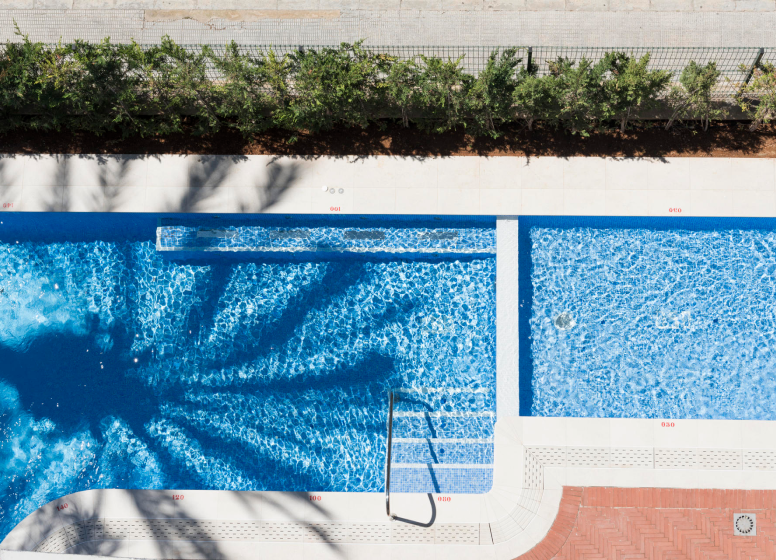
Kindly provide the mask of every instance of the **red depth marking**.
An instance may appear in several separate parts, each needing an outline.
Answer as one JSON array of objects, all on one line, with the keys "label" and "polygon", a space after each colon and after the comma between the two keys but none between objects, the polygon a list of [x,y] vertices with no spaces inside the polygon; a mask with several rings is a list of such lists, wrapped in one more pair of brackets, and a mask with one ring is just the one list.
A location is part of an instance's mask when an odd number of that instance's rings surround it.
[{"label": "red depth marking", "polygon": [[330,209],[330,211],[335,211],[337,212],[341,210],[341,207],[337,206],[331,206]]},{"label": "red depth marking", "polygon": [[451,501],[451,497],[439,496],[438,496],[437,500],[440,502],[449,502]]},{"label": "red depth marking", "polygon": [[309,498],[310,501],[321,501],[322,499],[323,498],[319,495],[310,495]]},{"label": "red depth marking", "polygon": [[15,203],[3,203],[3,208],[13,208],[14,204]]},{"label": "red depth marking", "polygon": [[60,511],[68,508],[68,504],[66,503],[62,504],[57,506],[57,510],[59,510]]},{"label": "red depth marking", "polygon": [[184,495],[182,494],[173,494],[173,496],[172,497],[174,501],[182,500],[184,499]]},{"label": "red depth marking", "polygon": [[675,423],[673,422],[661,422],[661,427],[671,427],[669,428],[675,427]]},{"label": "red depth marking", "polygon": [[682,209],[680,208],[669,208],[669,213],[681,213],[682,211]]}]

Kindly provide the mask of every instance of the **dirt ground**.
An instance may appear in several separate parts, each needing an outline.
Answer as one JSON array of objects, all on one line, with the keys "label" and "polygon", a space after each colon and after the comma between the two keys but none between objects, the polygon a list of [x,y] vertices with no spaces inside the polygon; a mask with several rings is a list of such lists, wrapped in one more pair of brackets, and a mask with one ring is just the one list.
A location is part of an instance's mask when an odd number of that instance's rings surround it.
[{"label": "dirt ground", "polygon": [[200,136],[185,134],[123,139],[118,135],[97,136],[85,133],[23,131],[0,135],[0,153],[136,154],[291,155],[333,155],[462,156],[470,155],[491,156],[612,156],[670,157],[675,156],[704,157],[776,157],[776,126],[768,126],[751,133],[746,123],[726,122],[713,124],[708,131],[684,126],[665,131],[660,122],[653,122],[622,134],[618,131],[597,132],[586,138],[563,131],[539,127],[532,131],[516,128],[506,131],[500,139],[473,138],[461,132],[436,135],[422,133],[416,129],[397,126],[339,129],[317,134],[301,134],[296,142],[289,143],[289,132],[276,130],[248,139],[231,130]]}]

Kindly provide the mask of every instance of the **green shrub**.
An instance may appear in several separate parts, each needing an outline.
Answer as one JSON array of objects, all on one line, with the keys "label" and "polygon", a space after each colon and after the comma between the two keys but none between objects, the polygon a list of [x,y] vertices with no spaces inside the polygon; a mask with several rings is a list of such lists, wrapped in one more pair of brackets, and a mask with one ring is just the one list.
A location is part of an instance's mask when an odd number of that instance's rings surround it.
[{"label": "green shrub", "polygon": [[533,126],[536,121],[541,121],[550,126],[557,127],[559,123],[559,119],[562,88],[557,76],[551,75],[539,77],[532,72],[523,71],[513,94],[514,111],[518,118],[523,120],[529,130],[533,130]]},{"label": "green shrub", "polygon": [[381,76],[387,69],[387,59],[363,48],[360,42],[352,45],[343,42],[338,49],[325,48],[320,51],[310,50],[301,50],[289,55],[290,82],[293,86],[293,94],[286,105],[278,106],[274,116],[277,124],[290,130],[307,130],[313,132],[330,129],[337,124],[366,127],[372,119],[376,108],[383,104],[383,83]]},{"label": "green shrub", "polygon": [[410,115],[417,111],[421,111],[421,94],[419,89],[420,69],[415,58],[404,60],[392,60],[386,73],[384,86],[385,90],[386,110],[399,116],[404,127],[408,127],[410,122]]},{"label": "green shrub", "polygon": [[714,61],[702,66],[692,60],[683,70],[679,80],[679,84],[673,87],[669,96],[669,101],[674,110],[665,127],[667,131],[676,120],[683,120],[688,118],[700,120],[704,130],[707,130],[711,119],[723,117],[725,112],[715,104],[712,98],[713,91],[721,74]]},{"label": "green shrub", "polygon": [[[184,131],[184,121],[193,123],[192,131],[198,135],[230,126],[248,137],[274,127],[287,129],[293,137],[300,131],[320,132],[337,126],[364,127],[398,117],[405,127],[413,123],[425,132],[439,133],[457,129],[497,138],[506,126],[522,121],[530,131],[537,121],[584,136],[615,118],[623,131],[639,113],[668,100],[673,111],[667,129],[678,119],[699,118],[705,127],[723,113],[711,98],[720,74],[713,62],[703,66],[690,62],[666,98],[671,73],[648,69],[649,55],[636,59],[622,52],[610,52],[596,62],[584,59],[576,63],[562,57],[549,63],[548,75],[538,76],[535,67],[523,69],[516,49],[492,52],[484,69],[475,77],[464,70],[463,60],[421,56],[405,60],[368,50],[361,42],[317,50],[303,49],[281,56],[272,51],[247,54],[232,41],[221,55],[206,46],[196,51],[180,47],[167,36],[155,47],[114,44],[107,39],[95,45],[78,40],[72,44],[49,46],[31,41],[16,30],[21,39],[0,49],[0,132],[24,128],[42,130],[82,130],[98,134],[118,130],[123,136],[161,134]],[[740,93],[739,104],[751,115],[754,127],[772,120],[776,114],[776,79],[772,65],[757,69],[752,82]]]},{"label": "green shrub", "polygon": [[415,100],[416,107],[420,109],[421,116],[417,116],[414,120],[420,129],[428,132],[441,133],[466,126],[466,102],[468,93],[474,81],[474,77],[464,72],[461,64],[463,56],[455,60],[444,60],[421,55],[417,81],[418,94]]},{"label": "green shrub", "polygon": [[755,130],[764,124],[768,124],[776,118],[776,67],[772,64],[766,63],[754,69],[750,82],[742,87],[738,100],[739,106],[753,120],[749,130]]},{"label": "green shrub", "polygon": [[496,138],[501,134],[497,131],[501,125],[514,122],[515,118],[514,103],[514,97],[518,84],[517,68],[522,60],[516,57],[517,49],[506,49],[499,58],[495,52],[491,54],[484,70],[470,84],[466,97],[466,112],[469,116],[469,131],[476,135],[486,135]]},{"label": "green shrub", "polygon": [[650,57],[649,53],[638,59],[633,58],[622,52],[611,52],[604,56],[604,65],[608,71],[608,76],[604,83],[605,102],[608,106],[611,117],[619,120],[621,133],[626,130],[628,122],[637,111],[652,109],[658,105],[660,98],[667,88],[672,76],[670,72],[661,70],[648,70]]},{"label": "green shrub", "polygon": [[247,136],[263,132],[275,125],[276,114],[287,110],[290,102],[289,82],[290,66],[288,57],[278,57],[271,49],[266,55],[262,52],[256,57],[240,53],[237,43],[233,42],[227,47],[224,56],[218,56],[208,47],[204,47],[204,53],[217,71],[222,75],[222,81],[214,87],[213,95],[217,99],[216,112],[221,119],[231,119],[234,127]]},{"label": "green shrub", "polygon": [[[0,55],[0,131],[4,132],[25,126],[35,129],[57,129],[60,124],[61,109],[65,102],[60,84],[49,78],[51,68],[58,64],[56,54],[40,42],[34,43],[30,41],[28,36],[24,36],[21,43],[8,42]],[[34,118],[25,118],[34,113]],[[17,26],[17,36],[21,34]]]},{"label": "green shrub", "polygon": [[595,64],[583,57],[577,64],[564,58],[560,58],[550,64],[550,74],[556,78],[556,88],[558,99],[558,119],[560,123],[574,134],[578,133],[583,136],[588,136],[590,131],[600,125],[601,121],[611,116],[611,111],[604,92],[604,85],[605,75],[608,69],[605,58]]}]

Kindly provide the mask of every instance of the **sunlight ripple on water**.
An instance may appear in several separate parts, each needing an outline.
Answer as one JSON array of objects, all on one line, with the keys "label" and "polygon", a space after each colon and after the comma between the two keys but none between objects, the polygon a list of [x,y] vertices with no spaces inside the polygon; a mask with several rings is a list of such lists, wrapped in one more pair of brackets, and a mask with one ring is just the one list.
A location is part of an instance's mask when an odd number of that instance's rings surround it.
[{"label": "sunlight ripple on water", "polygon": [[164,260],[150,242],[26,243],[0,245],[0,538],[37,507],[61,495],[90,488],[164,488],[321,491],[382,491],[387,391],[397,387],[495,387],[495,259],[441,260],[353,260],[273,262],[212,261],[197,265]]},{"label": "sunlight ripple on water", "polygon": [[[769,231],[674,231],[573,228],[565,229],[531,228],[533,297],[530,322],[533,370],[531,415],[549,416],[664,418],[776,419],[776,259],[776,233]],[[576,323],[573,329],[558,328],[558,318],[568,312]]]}]

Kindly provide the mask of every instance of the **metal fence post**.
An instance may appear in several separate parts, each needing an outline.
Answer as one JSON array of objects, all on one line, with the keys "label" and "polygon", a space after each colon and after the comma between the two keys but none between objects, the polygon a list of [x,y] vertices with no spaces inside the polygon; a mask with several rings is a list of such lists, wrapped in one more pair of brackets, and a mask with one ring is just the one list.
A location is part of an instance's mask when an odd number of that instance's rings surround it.
[{"label": "metal fence post", "polygon": [[532,72],[532,47],[529,46],[527,50],[527,54],[526,69],[529,74]]},{"label": "metal fence post", "polygon": [[744,85],[748,85],[748,84],[753,76],[755,69],[759,66],[764,54],[764,48],[760,48],[754,62],[750,67],[746,77],[744,81]]}]

